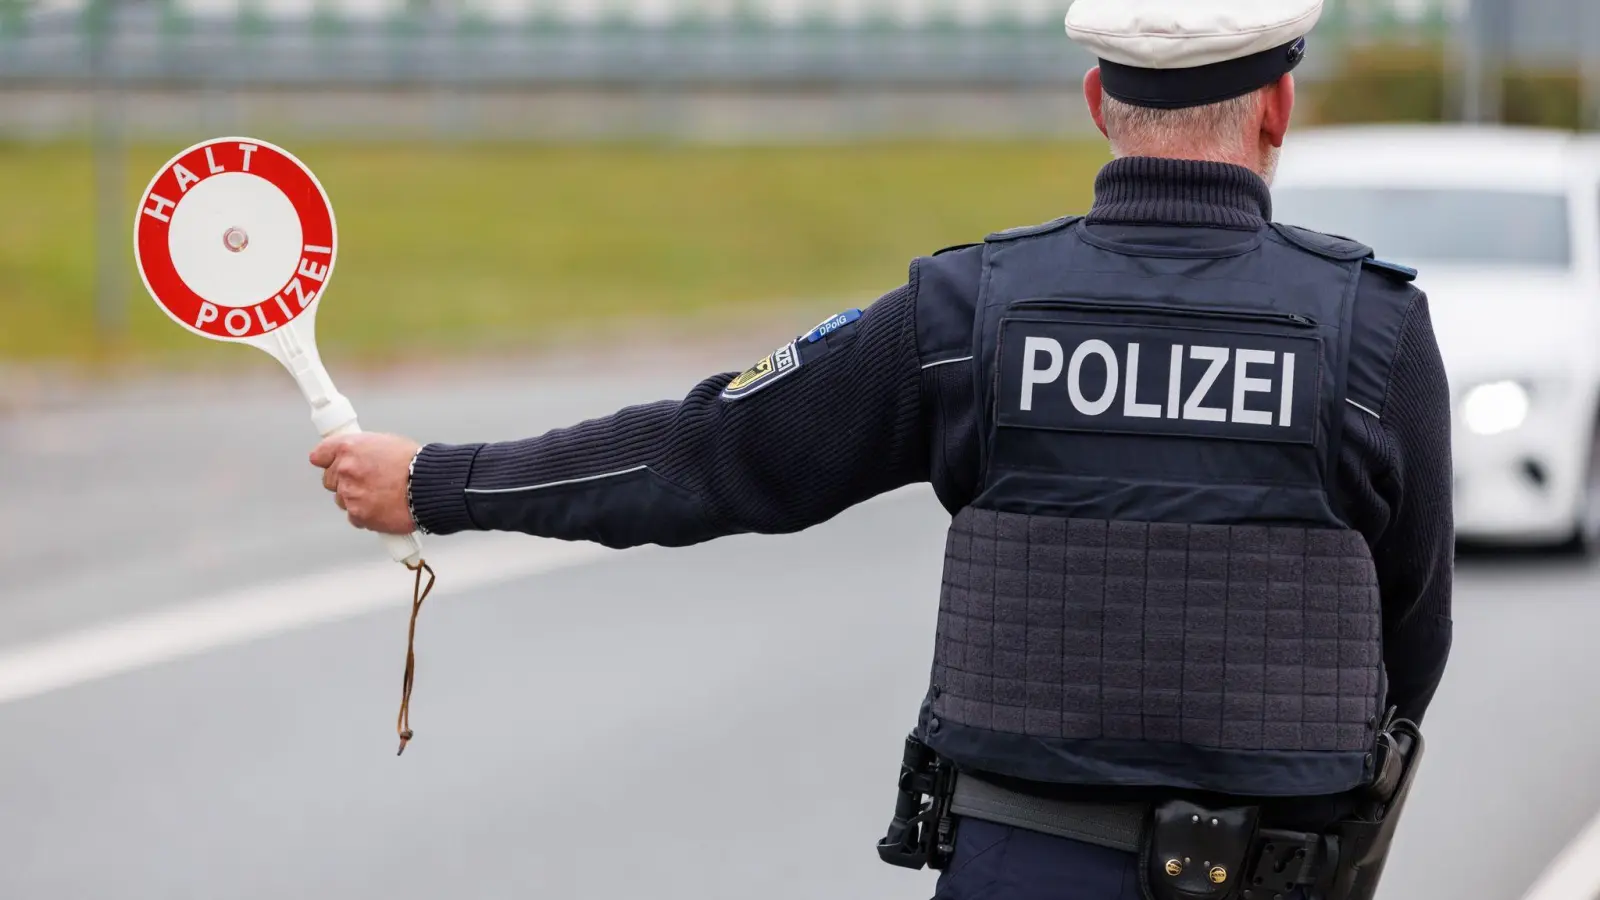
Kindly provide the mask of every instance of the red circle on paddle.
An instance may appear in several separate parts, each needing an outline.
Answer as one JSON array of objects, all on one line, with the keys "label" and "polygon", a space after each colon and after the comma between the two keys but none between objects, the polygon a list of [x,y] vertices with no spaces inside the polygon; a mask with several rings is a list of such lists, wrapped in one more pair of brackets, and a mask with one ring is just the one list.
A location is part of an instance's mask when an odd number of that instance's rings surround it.
[{"label": "red circle on paddle", "polygon": [[336,225],[330,201],[318,180],[300,160],[272,143],[246,138],[217,138],[190,147],[169,160],[151,181],[135,214],[134,249],[140,275],[150,295],[169,317],[194,333],[217,340],[244,341],[275,331],[306,313],[320,297],[332,275],[336,253]]}]

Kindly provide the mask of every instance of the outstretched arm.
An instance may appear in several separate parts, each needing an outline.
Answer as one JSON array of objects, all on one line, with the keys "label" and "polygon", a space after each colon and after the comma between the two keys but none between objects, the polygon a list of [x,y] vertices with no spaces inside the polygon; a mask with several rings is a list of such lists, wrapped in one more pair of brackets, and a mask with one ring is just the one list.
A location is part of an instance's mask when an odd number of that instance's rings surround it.
[{"label": "outstretched arm", "polygon": [[410,484],[417,523],[430,533],[445,534],[467,530],[506,530],[562,539],[590,541],[617,548],[648,544],[683,546],[741,533],[790,533],[818,524],[871,497],[928,478],[926,440],[922,425],[914,291],[905,287],[884,297],[855,320],[822,335],[803,336],[743,375],[722,374],[702,382],[683,400],[625,409],[611,416],[519,442],[428,446],[416,457]]}]

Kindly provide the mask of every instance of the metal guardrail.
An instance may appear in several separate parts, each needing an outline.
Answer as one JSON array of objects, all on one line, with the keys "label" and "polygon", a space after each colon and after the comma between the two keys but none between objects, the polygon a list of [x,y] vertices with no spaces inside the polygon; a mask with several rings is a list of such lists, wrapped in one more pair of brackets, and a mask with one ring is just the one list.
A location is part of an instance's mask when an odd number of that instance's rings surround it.
[{"label": "metal guardrail", "polygon": [[[997,21],[1059,21],[1072,0],[110,0],[114,6],[154,8],[169,21],[197,20],[286,21],[310,18],[335,26],[346,21],[392,21],[426,18],[516,26],[607,22],[651,26],[704,22],[720,22],[781,25],[890,23],[897,25],[944,24],[979,27]],[[1335,26],[1394,27],[1460,19],[1470,0],[1329,0],[1323,21]],[[0,17],[11,15],[43,20],[84,15],[104,0],[0,0]]]},{"label": "metal guardrail", "polygon": [[0,78],[14,82],[73,81],[91,77],[96,46],[104,55],[106,76],[137,85],[200,81],[215,86],[399,85],[438,84],[490,87],[563,83],[606,84],[648,82],[665,84],[736,80],[746,85],[804,82],[904,81],[969,83],[1051,81],[1082,76],[1070,44],[1059,34],[1035,31],[941,31],[925,29],[812,31],[797,29],[683,31],[647,28],[574,27],[533,32],[464,34],[433,31],[397,35],[375,27],[352,28],[334,38],[303,26],[284,26],[265,34],[198,28],[179,37],[135,29],[99,35],[80,32],[38,36],[0,52]]}]

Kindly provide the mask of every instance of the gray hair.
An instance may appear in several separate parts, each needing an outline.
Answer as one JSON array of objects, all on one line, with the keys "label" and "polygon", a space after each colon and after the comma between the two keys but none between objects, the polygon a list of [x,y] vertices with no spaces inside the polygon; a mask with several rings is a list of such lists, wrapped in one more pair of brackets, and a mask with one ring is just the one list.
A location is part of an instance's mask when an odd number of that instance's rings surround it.
[{"label": "gray hair", "polygon": [[1164,156],[1234,163],[1253,158],[1259,151],[1256,132],[1250,120],[1259,113],[1262,93],[1258,91],[1240,97],[1204,106],[1179,109],[1155,109],[1133,106],[1105,94],[1103,105],[1104,122],[1115,156]]}]

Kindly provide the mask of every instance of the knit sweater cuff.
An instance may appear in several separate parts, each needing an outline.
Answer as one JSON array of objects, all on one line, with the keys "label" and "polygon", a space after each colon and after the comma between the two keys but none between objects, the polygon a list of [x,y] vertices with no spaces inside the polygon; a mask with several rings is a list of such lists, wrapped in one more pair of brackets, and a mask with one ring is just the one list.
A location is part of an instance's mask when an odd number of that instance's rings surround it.
[{"label": "knit sweater cuff", "polygon": [[466,490],[472,468],[482,444],[460,445],[433,444],[426,447],[418,454],[412,465],[411,488],[412,512],[420,529],[425,533],[445,535],[477,529],[468,508]]}]

